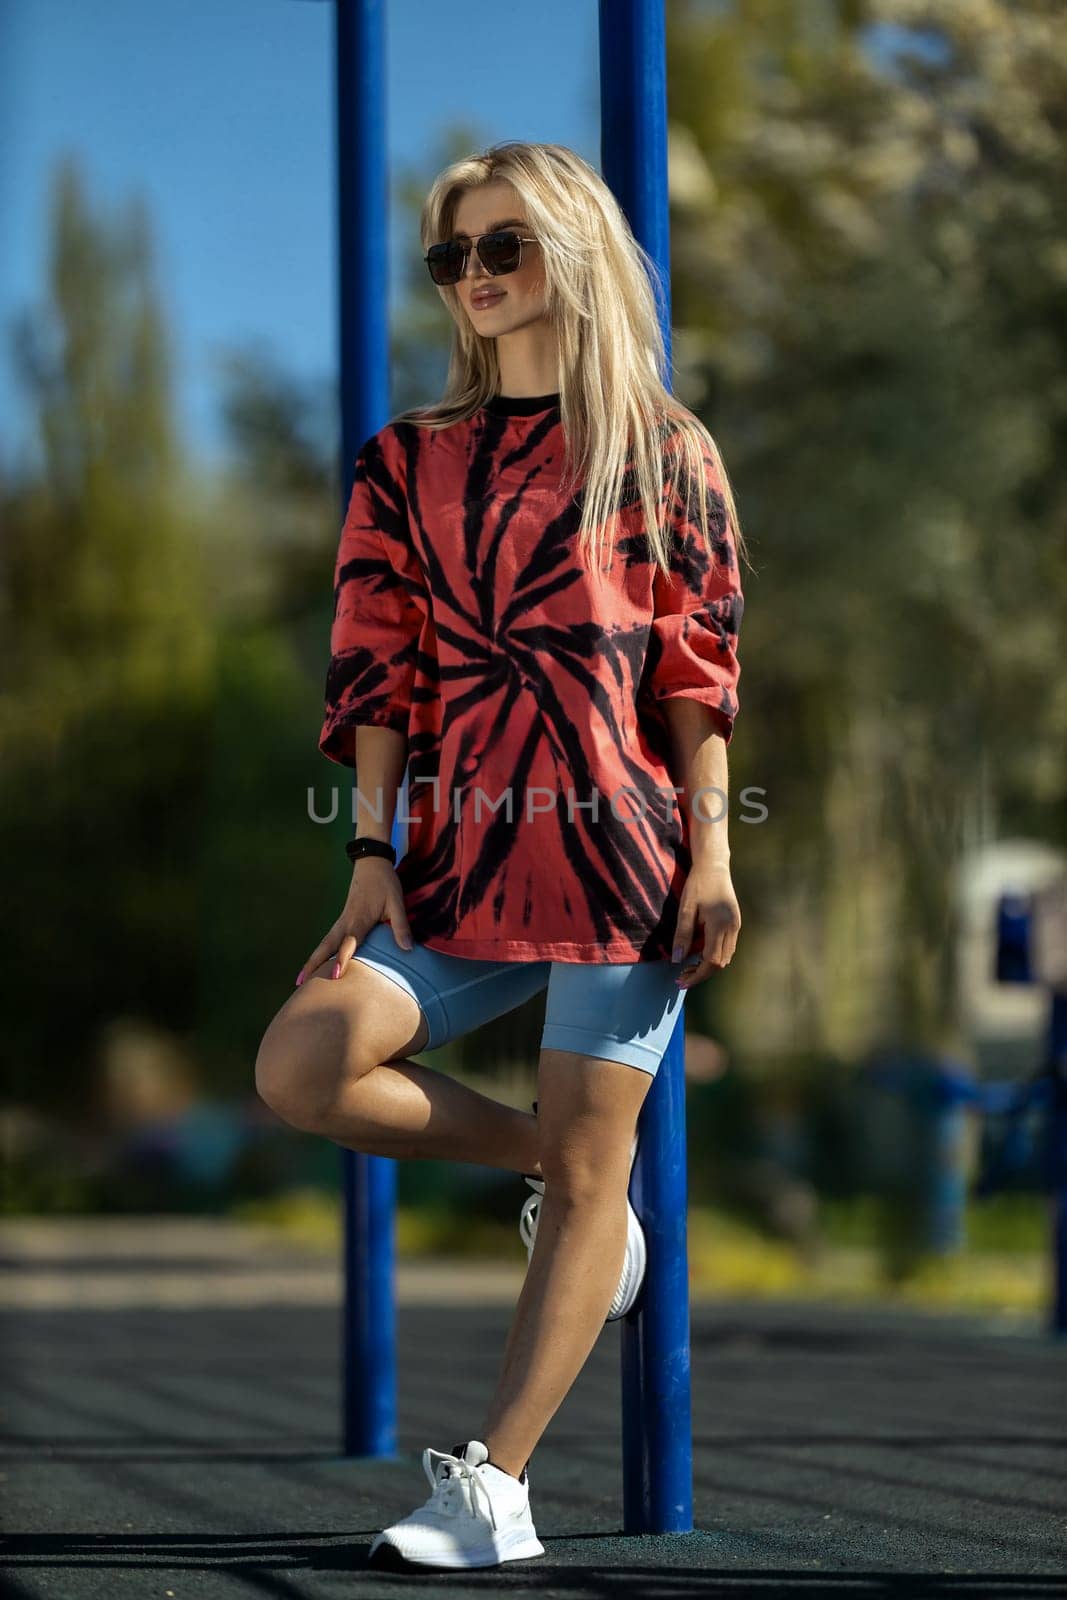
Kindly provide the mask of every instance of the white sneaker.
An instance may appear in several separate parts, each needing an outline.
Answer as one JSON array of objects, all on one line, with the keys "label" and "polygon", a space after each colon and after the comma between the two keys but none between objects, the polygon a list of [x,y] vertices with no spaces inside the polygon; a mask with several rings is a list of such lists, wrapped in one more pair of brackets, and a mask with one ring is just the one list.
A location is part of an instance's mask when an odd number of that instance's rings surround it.
[{"label": "white sneaker", "polygon": [[488,1447],[480,1440],[455,1445],[451,1453],[425,1448],[422,1464],[434,1492],[422,1506],[376,1535],[368,1553],[368,1565],[403,1570],[407,1564],[456,1568],[484,1567],[545,1554],[530,1514],[528,1469],[519,1480],[488,1462]]},{"label": "white sneaker", "polygon": [[[647,1253],[644,1230],[627,1196],[628,1229],[625,1255],[619,1282],[605,1320],[609,1322],[620,1319],[632,1309],[643,1281],[646,1267]],[[546,1190],[543,1178],[527,1175],[524,1180],[535,1192],[524,1201],[519,1222],[520,1234],[527,1248],[528,1262],[532,1257],[538,1224],[540,1200]],[[635,1133],[630,1150],[630,1171],[632,1171],[639,1136]]]}]

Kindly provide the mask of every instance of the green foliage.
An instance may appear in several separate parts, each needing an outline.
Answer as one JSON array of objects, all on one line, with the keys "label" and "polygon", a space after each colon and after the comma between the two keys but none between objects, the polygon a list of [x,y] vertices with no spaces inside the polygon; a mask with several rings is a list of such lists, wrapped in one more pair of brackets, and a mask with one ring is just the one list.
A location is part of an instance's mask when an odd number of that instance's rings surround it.
[{"label": "green foliage", "polygon": [[[721,1021],[745,1054],[782,1044],[855,1056],[882,1039],[928,1046],[953,1039],[956,1022],[953,867],[967,847],[1002,832],[1067,843],[1067,688],[1059,662],[1067,602],[1064,343],[1067,284],[1067,148],[1061,130],[1067,91],[1067,30],[1055,0],[852,4],[814,8],[776,0],[757,7],[675,5],[670,9],[672,265],[676,386],[720,440],[753,556],[742,642],[742,712],[731,761],[733,859],[746,916]],[[878,23],[913,29],[914,48],[889,60],[875,49]],[[721,1014],[714,980],[686,1003],[704,1027]],[[769,820],[746,826],[738,797],[749,783],[760,787]]]},{"label": "green foliage", "polygon": [[[8,956],[8,981],[22,1002],[9,1016],[2,1047],[7,1094],[22,1105],[50,1106],[74,1122],[104,1115],[109,1076],[105,1031],[112,1018],[143,1018],[187,1043],[205,1090],[250,1089],[256,1043],[309,948],[332,919],[343,877],[309,812],[309,788],[324,775],[315,747],[331,607],[330,579],[336,518],[327,455],[316,461],[294,443],[282,475],[277,440],[293,414],[264,379],[259,407],[234,392],[254,364],[230,374],[236,453],[245,470],[215,482],[188,466],[174,427],[163,316],[153,287],[146,221],[140,207],[116,223],[91,215],[77,168],[67,163],[56,178],[47,297],[19,318],[14,342],[18,367],[37,426],[38,461],[24,461],[0,488],[5,530],[0,592],[6,639],[0,721],[6,764],[0,819],[8,857],[9,916],[18,933]],[[248,465],[274,460],[258,481]]]}]

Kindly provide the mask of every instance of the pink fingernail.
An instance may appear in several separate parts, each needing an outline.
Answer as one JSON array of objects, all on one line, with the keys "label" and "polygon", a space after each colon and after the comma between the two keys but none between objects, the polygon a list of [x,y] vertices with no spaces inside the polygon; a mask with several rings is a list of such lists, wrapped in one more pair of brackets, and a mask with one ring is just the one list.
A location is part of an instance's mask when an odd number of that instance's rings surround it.
[{"label": "pink fingernail", "polygon": [[339,977],[340,973],[340,963],[336,962],[331,975],[335,979]]},{"label": "pink fingernail", "polygon": [[304,979],[304,974],[302,970],[297,976],[295,982],[295,986],[299,986],[303,983]]}]

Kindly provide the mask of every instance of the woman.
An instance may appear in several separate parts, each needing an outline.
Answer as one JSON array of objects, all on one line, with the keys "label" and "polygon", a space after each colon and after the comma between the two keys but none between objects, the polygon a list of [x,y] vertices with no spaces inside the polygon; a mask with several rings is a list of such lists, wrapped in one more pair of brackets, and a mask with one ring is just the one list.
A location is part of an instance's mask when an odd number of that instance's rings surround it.
[{"label": "woman", "polygon": [[[393,1565],[486,1566],[543,1553],[530,1513],[527,1461],[607,1321],[632,1309],[645,1271],[644,1234],[627,1198],[639,1113],[688,990],[732,959],[741,920],[728,866],[726,753],[737,707],[740,537],[732,494],[713,438],[663,386],[665,361],[649,268],[611,191],[587,164],[563,146],[510,142],[450,165],[433,184],[421,221],[427,264],[455,325],[444,401],[400,415],[362,445],[338,551],[322,752],[358,772],[352,881],[342,914],[311,955],[262,1042],[256,1068],[258,1093],[288,1121],[370,1154],[469,1161],[522,1172],[533,1190],[520,1221],[531,1256],[494,1395],[478,1437],[422,1455],[432,1494],[425,1504],[375,1537],[370,1558]],[[533,1115],[503,1105],[407,1057],[461,1035],[546,988],[548,996]],[[408,842],[398,864],[389,840],[406,770]]]}]

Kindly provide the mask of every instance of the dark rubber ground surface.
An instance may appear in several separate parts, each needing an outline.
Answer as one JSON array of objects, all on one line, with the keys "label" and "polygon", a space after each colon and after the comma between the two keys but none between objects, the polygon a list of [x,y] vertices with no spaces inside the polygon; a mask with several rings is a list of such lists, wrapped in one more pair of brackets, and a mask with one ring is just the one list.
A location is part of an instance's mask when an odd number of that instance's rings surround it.
[{"label": "dark rubber ground surface", "polygon": [[996,1597],[1011,1600],[1067,1594],[1067,1348],[1036,1331],[997,1333],[992,1321],[891,1312],[737,1303],[693,1306],[694,1534],[652,1537],[622,1535],[618,1324],[606,1327],[589,1362],[541,1441],[530,1467],[533,1514],[546,1556],[477,1572],[395,1575],[366,1569],[367,1546],[376,1531],[427,1497],[420,1451],[479,1433],[510,1317],[508,1306],[399,1306],[399,1456],[390,1462],[338,1457],[337,1312],[331,1307],[9,1311],[2,1322],[5,1393],[3,1515],[7,1596],[198,1598],[389,1596],[412,1582],[431,1595],[531,1591],[556,1596],[685,1596]]}]

